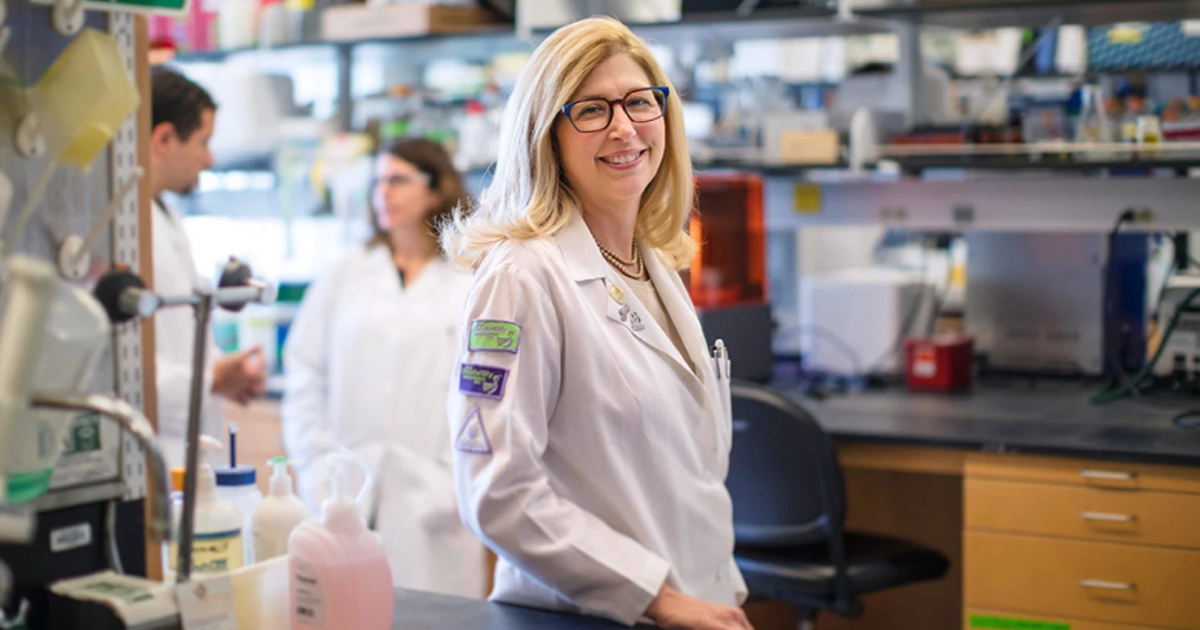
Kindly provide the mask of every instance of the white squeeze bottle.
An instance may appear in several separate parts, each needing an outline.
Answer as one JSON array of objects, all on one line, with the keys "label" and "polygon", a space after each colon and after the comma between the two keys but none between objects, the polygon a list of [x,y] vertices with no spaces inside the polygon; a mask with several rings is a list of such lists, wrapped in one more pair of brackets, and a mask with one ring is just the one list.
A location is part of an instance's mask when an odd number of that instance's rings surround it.
[{"label": "white squeeze bottle", "polygon": [[[220,442],[209,436],[201,436],[201,461],[196,490],[196,504],[194,514],[194,537],[192,547],[192,573],[204,574],[219,573],[242,567],[244,563],[243,540],[243,515],[236,505],[219,497],[216,488],[216,477],[211,464],[205,461],[207,453],[222,450]],[[173,540],[170,548],[169,565],[172,572],[177,570],[177,543]]]},{"label": "white squeeze bottle", "polygon": [[308,519],[295,529],[290,537],[288,549],[290,577],[292,630],[390,630],[393,619],[394,596],[391,573],[381,541],[367,528],[354,499],[350,498],[345,467],[359,464],[349,455],[334,455],[332,497],[323,503],[321,519]]},{"label": "white squeeze bottle", "polygon": [[252,518],[252,532],[257,561],[262,561],[287,554],[289,538],[293,530],[309,516],[306,505],[293,492],[292,480],[287,471],[288,460],[284,457],[275,457],[267,462],[273,469],[273,474],[270,479],[269,492],[254,511]]}]

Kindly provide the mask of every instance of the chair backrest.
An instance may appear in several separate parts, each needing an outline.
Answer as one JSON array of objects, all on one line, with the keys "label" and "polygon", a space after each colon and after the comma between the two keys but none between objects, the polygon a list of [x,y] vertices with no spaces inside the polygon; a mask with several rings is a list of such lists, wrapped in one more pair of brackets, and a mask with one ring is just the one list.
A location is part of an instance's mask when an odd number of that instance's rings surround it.
[{"label": "chair backrest", "polygon": [[733,441],[729,473],[726,484],[733,501],[735,535],[739,546],[782,547],[840,538],[845,515],[845,501],[841,473],[833,443],[807,410],[778,391],[768,387],[735,380],[731,386]]}]

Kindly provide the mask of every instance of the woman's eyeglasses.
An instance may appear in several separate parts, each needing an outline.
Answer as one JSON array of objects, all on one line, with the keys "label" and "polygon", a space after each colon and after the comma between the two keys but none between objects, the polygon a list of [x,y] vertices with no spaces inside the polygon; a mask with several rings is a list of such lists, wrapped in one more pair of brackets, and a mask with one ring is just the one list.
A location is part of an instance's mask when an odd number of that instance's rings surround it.
[{"label": "woman's eyeglasses", "polygon": [[600,98],[585,99],[566,104],[561,110],[576,130],[582,133],[598,132],[608,128],[612,121],[616,105],[621,105],[629,119],[636,123],[651,122],[663,117],[668,96],[671,90],[667,87],[650,87],[630,91],[621,99],[611,100]]},{"label": "woman's eyeglasses", "polygon": [[397,188],[406,186],[416,183],[422,186],[428,186],[430,182],[430,176],[423,172],[419,172],[409,175],[392,175],[385,178],[376,178],[372,180],[372,188],[380,186],[387,188]]}]

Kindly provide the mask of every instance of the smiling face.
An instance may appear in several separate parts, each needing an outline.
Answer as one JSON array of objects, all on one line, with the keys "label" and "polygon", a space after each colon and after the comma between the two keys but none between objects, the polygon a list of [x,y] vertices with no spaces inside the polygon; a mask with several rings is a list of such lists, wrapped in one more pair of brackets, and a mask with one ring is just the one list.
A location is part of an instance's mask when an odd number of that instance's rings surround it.
[{"label": "smiling face", "polygon": [[[642,123],[632,122],[623,107],[615,105],[609,128],[597,132],[585,133],[578,132],[565,115],[560,116],[554,128],[565,177],[587,213],[617,212],[631,207],[636,211],[642,195],[657,173],[663,158],[666,138],[664,118]],[[592,98],[602,98],[611,101],[621,99],[631,91],[653,86],[646,72],[630,55],[621,53],[613,56],[599,64],[571,97],[571,102]]]}]

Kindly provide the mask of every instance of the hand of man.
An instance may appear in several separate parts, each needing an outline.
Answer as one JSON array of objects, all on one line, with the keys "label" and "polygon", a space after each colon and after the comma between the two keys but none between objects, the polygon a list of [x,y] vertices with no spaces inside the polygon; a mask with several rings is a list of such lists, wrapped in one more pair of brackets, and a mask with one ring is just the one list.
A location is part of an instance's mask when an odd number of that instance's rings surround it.
[{"label": "hand of man", "polygon": [[657,627],[669,630],[753,630],[744,612],[739,608],[715,604],[690,597],[664,584],[659,593],[648,608],[645,615],[654,621]]},{"label": "hand of man", "polygon": [[257,346],[249,350],[229,354],[217,360],[214,367],[212,391],[242,405],[246,405],[255,398],[265,393],[265,382],[266,378],[265,359],[261,347]]}]

